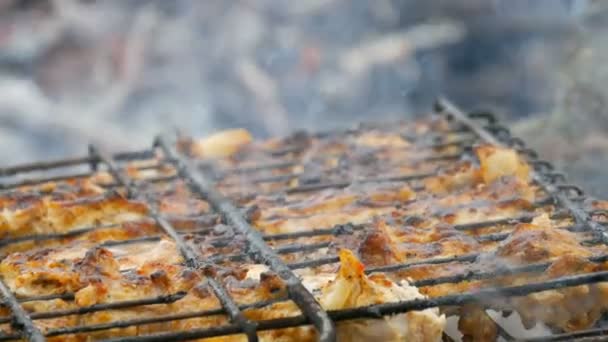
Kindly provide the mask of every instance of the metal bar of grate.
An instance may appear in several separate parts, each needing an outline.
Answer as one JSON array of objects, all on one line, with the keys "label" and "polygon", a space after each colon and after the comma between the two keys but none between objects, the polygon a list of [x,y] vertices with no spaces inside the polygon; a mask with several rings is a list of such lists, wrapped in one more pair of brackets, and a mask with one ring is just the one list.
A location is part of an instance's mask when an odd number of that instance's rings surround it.
[{"label": "metal bar of grate", "polygon": [[[97,162],[91,156],[54,161],[37,163],[0,169],[0,174],[4,173],[8,175],[31,171],[44,170],[66,166]],[[12,183],[4,184],[0,184],[0,189],[4,190],[8,190],[24,186],[33,186],[51,182],[63,181],[71,179],[85,178],[91,176],[92,172],[85,172],[60,175],[42,178],[24,179]],[[139,158],[150,158],[154,157],[153,151],[142,151],[138,152],[131,152],[116,154],[115,157],[121,160],[133,160]],[[243,172],[252,172],[265,169],[280,168],[291,165],[295,165],[295,162],[285,162],[283,163],[263,165],[249,168],[245,168]],[[460,154],[449,155],[427,158],[426,161],[446,161],[459,158]],[[161,176],[148,178],[148,182],[158,182],[171,181],[178,178],[174,176]],[[424,146],[430,148],[438,148],[448,145],[458,145],[467,141],[457,141],[453,142]],[[108,188],[119,187],[120,183],[112,183],[108,184],[98,184]],[[143,166],[139,169],[161,168],[164,165]],[[238,172],[238,170],[230,170],[220,171],[220,178],[225,171],[228,174]],[[338,184],[334,185],[329,184],[329,187],[341,187]],[[419,161],[425,161],[424,158]]]},{"label": "metal bar of grate", "polygon": [[121,224],[105,224],[96,226],[77,228],[64,233],[42,234],[30,235],[22,236],[11,238],[5,238],[0,241],[0,247],[5,247],[9,245],[23,242],[32,241],[43,241],[73,237],[91,232],[93,231],[110,228],[117,227]]},{"label": "metal bar of grate", "polygon": [[336,340],[335,329],[332,322],[311,293],[306,289],[298,278],[273,250],[266,245],[260,233],[252,228],[236,207],[214,189],[213,184],[200,173],[191,170],[197,170],[189,165],[168,146],[162,137],[158,137],[155,142],[171,160],[175,160],[175,166],[180,174],[188,179],[188,183],[194,192],[198,193],[212,205],[217,211],[225,216],[227,221],[237,230],[246,237],[256,259],[266,264],[284,280],[292,299],[318,330],[319,334],[319,340],[328,342]]},{"label": "metal bar of grate", "polygon": [[[4,176],[4,177],[26,172],[39,171],[70,166],[82,165],[92,162],[92,156],[86,156],[84,157],[80,157],[38,162],[23,164],[16,166],[0,168],[0,176]],[[154,157],[154,150],[143,150],[139,151],[117,153],[112,156],[115,160],[128,161],[138,159],[146,159]]]},{"label": "metal bar of grate", "polygon": [[326,257],[310,260],[292,263],[287,264],[288,267],[292,270],[317,267],[328,264],[337,263],[339,262],[339,258],[336,256],[328,256],[330,257]]},{"label": "metal bar of grate", "polygon": [[[168,175],[164,176],[156,176],[152,177],[140,178],[140,182],[153,183],[171,182],[179,179],[177,176],[173,175]],[[116,182],[112,182],[114,183],[110,183],[98,184],[106,189],[110,189],[122,187],[121,183]]]},{"label": "metal bar of grate", "polygon": [[[99,230],[119,228],[123,225],[128,224],[133,224],[146,223],[154,220],[145,218],[143,219],[131,220],[118,223],[96,225],[76,228],[66,232],[61,233],[39,234],[22,236],[11,238],[5,238],[0,240],[0,249],[9,245],[25,242],[37,242],[75,237]],[[164,218],[170,222],[190,222],[200,224],[213,224],[219,220],[219,216],[212,214],[207,215],[202,215],[191,217],[181,217],[177,216]],[[196,233],[198,232],[189,230],[187,231],[179,231],[180,234]]]},{"label": "metal bar of grate", "polygon": [[[88,172],[72,173],[46,177],[40,177],[27,179],[23,179],[12,182],[13,183],[0,184],[0,193],[5,193],[20,187],[29,186],[39,186],[46,183],[59,182],[63,181],[88,178],[94,175],[94,172]],[[150,183],[157,183],[173,181],[178,177],[169,175],[167,176],[160,176],[145,178]],[[116,182],[111,183],[97,183],[98,186],[110,189],[122,186]],[[154,167],[160,167],[159,165]],[[144,169],[150,169],[151,167]]]},{"label": "metal bar of grate", "polygon": [[[29,186],[39,186],[46,183],[58,182],[76,179],[84,179],[93,176],[93,172],[83,172],[83,173],[63,175],[41,178],[25,179],[7,184],[0,184],[0,193],[13,190],[20,187]],[[174,181],[178,177],[169,175],[170,176],[161,176],[145,178],[148,183],[158,183]],[[99,186],[109,190],[123,186],[116,182],[112,182],[110,183],[95,183]]]},{"label": "metal bar of grate", "polygon": [[[279,192],[288,194],[303,193],[335,188],[336,189],[345,188],[353,184],[358,183],[364,184],[371,183],[411,182],[435,176],[436,176],[438,172],[430,172],[416,173],[407,175],[395,176],[386,176],[363,178],[341,181],[330,181],[319,183],[305,184],[292,187],[283,188],[265,193],[258,192],[255,194],[262,194],[271,195]],[[450,160],[460,159],[462,155],[449,155],[445,156],[440,156],[432,158],[425,158],[429,161]],[[424,191],[424,186],[412,184],[412,190],[417,191]],[[284,180],[282,176],[276,176],[274,180]],[[242,197],[247,197],[254,194],[241,194]]]},{"label": "metal bar of grate", "polygon": [[[214,309],[166,315],[155,317],[138,318],[126,320],[116,321],[108,323],[103,323],[70,327],[52,329],[46,332],[46,336],[56,336],[69,334],[84,333],[120,328],[158,323],[162,323],[193,318],[209,317],[211,316],[222,315],[226,313],[222,307],[218,309]],[[278,298],[262,302],[258,302],[239,306],[239,310],[244,310],[265,307],[277,303],[289,300],[285,298]]]},{"label": "metal bar of grate", "polygon": [[281,162],[276,162],[246,167],[220,170],[219,174],[219,178],[230,175],[235,174],[243,174],[252,173],[274,169],[283,169],[293,167],[299,165],[293,161],[279,161]]},{"label": "metal bar of grate", "polygon": [[421,260],[398,264],[393,264],[385,266],[381,266],[366,268],[365,271],[368,274],[378,272],[394,272],[406,269],[414,266],[423,265],[432,265],[448,263],[455,262],[474,262],[479,257],[479,253],[472,253],[459,256],[442,257],[438,258]]},{"label": "metal bar of grate", "polygon": [[[454,225],[454,229],[461,230],[470,230],[493,227],[493,226],[523,222],[528,222],[537,215],[531,214],[523,214],[519,216],[503,219],[486,221],[474,222],[458,225]],[[281,239],[290,239],[304,236],[311,237],[315,236],[349,234],[353,231],[339,231],[336,234],[333,229],[317,230],[300,233],[291,233],[272,235],[263,235],[263,240],[274,240],[277,236]],[[297,244],[279,247],[275,250],[280,254],[305,251],[329,247],[331,245],[327,242],[320,242],[309,244]],[[332,256],[290,264],[288,265],[293,269],[318,266],[328,264],[336,263],[340,260],[336,256]],[[425,259],[412,263],[397,264],[370,269],[369,273],[374,272],[383,272],[393,269],[401,269],[409,267],[415,264],[437,264],[436,259]],[[504,240],[509,236],[510,233],[496,233],[473,236],[478,242],[498,242]],[[446,262],[457,261],[473,261],[480,254],[469,254],[469,255],[445,257]],[[218,256],[217,260],[238,260],[246,256],[242,254],[238,254],[227,256]],[[556,219],[563,218],[562,213],[552,214],[551,219]],[[355,229],[360,230],[365,227],[360,226]],[[568,229],[572,227],[560,227],[560,229]],[[341,230],[341,225],[336,228]]]},{"label": "metal bar of grate", "polygon": [[[313,251],[321,249],[330,247],[332,243],[330,242],[319,242],[321,243],[303,244],[291,244],[283,246],[276,247],[275,251],[278,255],[285,254],[301,252]],[[218,263],[229,261],[240,261],[248,259],[248,254],[244,253],[242,254],[218,255],[209,259],[212,261]]]},{"label": "metal bar of grate", "polygon": [[81,179],[86,178],[91,176],[93,174],[90,172],[83,172],[79,173],[64,175],[53,176],[41,178],[23,179],[11,183],[5,184],[0,184],[0,190],[5,191],[21,187],[38,185],[46,183],[68,180],[69,179]]},{"label": "metal bar of grate", "polygon": [[[122,184],[127,190],[129,196],[137,197],[145,200],[149,208],[149,214],[163,230],[169,236],[174,240],[183,256],[188,267],[199,269],[203,269],[207,266],[206,262],[201,261],[196,252],[186,244],[182,237],[173,227],[168,220],[164,219],[151,203],[148,197],[138,191],[131,181],[122,175],[112,159],[106,156],[94,146],[90,144],[89,152],[108,167],[109,171],[113,176],[115,180]],[[245,317],[222,284],[212,276],[207,275],[206,279],[207,283],[211,288],[222,305],[226,310],[231,320],[237,324],[246,335],[249,341],[253,342],[258,340],[256,332],[256,323],[252,322]]]},{"label": "metal bar of grate", "polygon": [[465,293],[432,298],[382,304],[337,311],[338,312],[329,312],[333,319],[337,320],[341,320],[363,318],[378,318],[384,316],[412,310],[423,310],[427,308],[434,307],[456,306],[479,301],[501,298],[523,296],[533,293],[556,289],[560,289],[585,284],[603,282],[608,280],[608,271],[561,277],[546,281],[499,288],[487,288]]},{"label": "metal bar of grate", "polygon": [[429,172],[431,173],[426,173],[398,176],[390,176],[369,178],[357,180],[352,180],[331,182],[315,184],[302,185],[285,189],[284,192],[288,194],[317,191],[332,188],[345,188],[355,183],[376,183],[399,182],[409,182],[435,176],[436,172]]},{"label": "metal bar of grate", "polygon": [[[72,315],[79,315],[108,310],[112,310],[128,308],[139,306],[158,304],[167,304],[175,302],[183,298],[187,294],[184,292],[178,292],[172,294],[146,298],[133,300],[128,300],[106,303],[61,310],[50,311],[46,312],[37,312],[29,314],[30,319],[34,320],[56,318]],[[2,317],[4,318],[0,318],[0,324],[9,323],[10,319]]]},{"label": "metal bar of grate", "polygon": [[510,224],[524,222],[529,222],[537,216],[536,214],[523,214],[521,215],[502,219],[490,220],[486,221],[457,224],[453,226],[455,230],[472,230],[490,227],[500,225]]},{"label": "metal bar of grate", "polygon": [[10,310],[12,318],[8,318],[6,323],[11,322],[11,326],[19,331],[21,336],[29,341],[36,342],[41,342],[46,340],[40,330],[36,327],[31,318],[21,306],[18,301],[2,279],[0,279],[0,295],[2,298],[4,303]]},{"label": "metal bar of grate", "polygon": [[335,235],[337,236],[347,234],[351,234],[355,231],[364,229],[364,225],[346,224],[340,224],[331,228],[323,229],[318,229],[306,231],[301,231],[290,233],[281,233],[265,235],[263,237],[264,240],[269,241],[292,239],[304,237],[309,237],[327,235]]},{"label": "metal bar of grate", "polygon": [[62,294],[43,295],[37,296],[33,296],[22,298],[18,298],[18,301],[24,303],[22,302],[41,301],[57,299],[68,300],[72,300],[75,298],[73,293],[60,293]]},{"label": "metal bar of grate", "polygon": [[102,242],[97,245],[97,247],[109,247],[126,245],[133,244],[144,243],[157,242],[161,240],[162,236],[158,235],[154,235],[150,236],[146,236],[128,239],[126,240],[107,240]]},{"label": "metal bar of grate", "polygon": [[[472,270],[452,275],[432,278],[421,279],[411,282],[411,284],[419,287],[432,286],[448,283],[457,283],[465,281],[487,279],[499,276],[513,275],[527,273],[538,273],[547,269],[551,264],[551,262],[544,262],[540,263],[532,264],[508,268],[504,267],[486,271]],[[476,253],[457,256],[440,257],[432,259],[426,259],[403,263],[384,266],[370,267],[364,271],[368,274],[378,272],[396,272],[416,266],[427,265],[445,264],[454,262],[465,263],[475,262],[480,255]],[[290,268],[294,269],[314,267],[339,262],[339,257],[333,256],[301,262],[289,264]],[[600,263],[608,261],[608,255],[600,255],[588,258],[589,262]]]}]

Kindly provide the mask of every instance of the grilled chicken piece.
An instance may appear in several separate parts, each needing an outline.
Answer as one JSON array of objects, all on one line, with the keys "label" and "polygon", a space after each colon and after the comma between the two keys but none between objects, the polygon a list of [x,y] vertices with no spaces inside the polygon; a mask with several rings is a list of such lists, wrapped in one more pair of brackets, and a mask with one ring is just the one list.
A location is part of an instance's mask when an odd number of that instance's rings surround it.
[{"label": "grilled chicken piece", "polygon": [[182,259],[176,249],[174,243],[168,240],[162,240],[153,244],[139,245],[124,245],[104,248],[89,242],[77,241],[70,245],[59,248],[48,248],[20,253],[12,253],[0,262],[0,271],[6,283],[20,296],[34,296],[75,292],[87,286],[98,277],[118,277],[120,272],[136,267],[140,267],[147,262],[153,263],[162,261],[171,264],[178,264]]},{"label": "grilled chicken piece", "polygon": [[229,157],[248,144],[252,142],[252,136],[246,130],[240,129],[233,130],[223,131],[192,143],[190,147],[190,153],[200,158],[212,158]]},{"label": "grilled chicken piece", "polygon": [[105,193],[105,189],[99,186],[93,177],[89,178],[77,179],[69,179],[62,182],[47,182],[37,186],[24,186],[17,189],[6,191],[0,197],[0,209],[22,209],[40,202],[41,198],[45,197],[59,201],[71,201],[84,197],[90,197],[99,196]]},{"label": "grilled chicken piece", "polygon": [[[351,251],[343,250],[339,252],[340,260],[340,268],[337,275],[330,274],[326,275],[321,274],[304,278],[304,284],[310,290],[319,294],[317,299],[325,310],[336,310],[352,308],[376,304],[419,299],[425,298],[415,287],[409,286],[407,282],[395,283],[383,274],[373,274],[368,276],[364,274],[364,266]],[[446,322],[445,315],[440,315],[438,309],[434,308],[388,316],[382,319],[360,319],[337,323],[339,341],[368,341],[372,340],[387,341],[440,341]],[[248,317],[259,319],[263,317],[267,319],[294,315],[294,308],[292,303],[280,303],[267,308],[248,312]],[[286,341],[313,341],[316,337],[311,329],[306,329],[294,334],[292,329],[287,337],[282,331],[260,333],[262,339]]]},{"label": "grilled chicken piece", "polygon": [[[324,287],[319,300],[324,309],[331,310],[358,307],[382,303],[420,299],[425,297],[414,287],[409,286],[406,280],[396,285],[383,274],[364,275],[364,267],[350,251],[344,250],[340,252],[341,267],[336,279]],[[346,341],[368,341],[372,340],[391,341],[440,341],[445,325],[445,316],[440,315],[437,308],[420,311],[415,311],[386,317],[380,320],[357,320],[338,324],[338,339]]]},{"label": "grilled chicken piece", "polygon": [[68,201],[54,201],[47,198],[43,198],[27,205],[23,208],[4,208],[0,214],[0,237],[14,237],[37,234],[66,233],[73,229],[99,224],[111,224],[140,219],[148,212],[145,204],[126,200],[119,196],[111,196],[99,198],[86,198],[82,200]]}]

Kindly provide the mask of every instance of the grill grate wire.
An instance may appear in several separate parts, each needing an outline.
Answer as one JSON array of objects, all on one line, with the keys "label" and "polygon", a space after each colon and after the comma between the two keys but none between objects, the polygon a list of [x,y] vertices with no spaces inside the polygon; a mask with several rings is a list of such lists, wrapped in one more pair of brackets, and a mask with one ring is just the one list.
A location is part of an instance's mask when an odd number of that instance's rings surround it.
[{"label": "grill grate wire", "polygon": [[[114,161],[100,152],[96,147],[91,145],[88,150],[93,157],[92,160],[99,160],[105,164],[116,181],[126,188],[127,192],[127,197],[133,198],[144,199],[149,209],[149,214],[162,229],[177,245],[188,267],[201,270],[205,269],[209,264],[199,258],[196,252],[190,247],[186,243],[169,222],[163,218],[150,200],[148,196],[139,192],[137,188],[120,172]],[[255,323],[246,319],[223,285],[214,277],[209,274],[206,274],[207,283],[228,314],[231,320],[241,327],[242,331],[246,334],[249,341],[254,342],[258,340],[255,331]],[[96,169],[95,163],[92,169]]]},{"label": "grill grate wire", "polygon": [[[184,297],[184,292],[143,299],[101,304],[59,311],[27,313],[19,303],[57,299],[73,300],[74,295],[70,293],[46,296],[17,298],[0,279],[0,294],[3,298],[3,305],[10,309],[11,318],[0,318],[0,323],[10,323],[18,333],[0,335],[0,340],[12,340],[22,338],[32,341],[43,341],[45,337],[89,332],[216,315],[227,314],[231,323],[211,328],[161,333],[112,339],[107,341],[158,341],[181,340],[235,334],[245,334],[251,342],[257,340],[257,332],[312,324],[318,330],[321,340],[330,341],[335,340],[334,322],[360,318],[376,318],[392,314],[440,306],[445,307],[474,303],[498,296],[522,296],[535,292],[603,281],[608,281],[608,271],[562,277],[543,282],[498,288],[484,289],[439,297],[325,312],[302,284],[293,270],[338,262],[338,257],[332,256],[292,263],[284,262],[279,255],[328,248],[328,243],[299,244],[271,247],[268,242],[326,235],[336,237],[353,234],[360,229],[360,225],[346,224],[303,232],[263,235],[249,225],[247,214],[215,189],[214,182],[230,174],[253,173],[263,170],[292,167],[294,162],[280,162],[239,169],[225,170],[217,175],[174,151],[164,138],[156,138],[153,149],[108,155],[91,145],[88,157],[36,163],[0,169],[0,177],[9,178],[32,171],[44,171],[64,167],[90,164],[91,172],[13,181],[0,184],[0,190],[6,195],[17,187],[74,178],[91,176],[101,165],[105,166],[114,180],[104,186],[109,189],[124,189],[130,197],[147,202],[150,217],[161,231],[173,239],[183,255],[186,266],[200,270],[228,260],[241,260],[249,258],[268,265],[287,283],[289,298],[238,306],[220,281],[207,274],[206,281],[222,305],[221,309],[118,321],[109,323],[49,329],[43,334],[35,325],[36,320],[154,304],[173,303]],[[548,196],[546,200],[535,203],[536,208],[550,204],[562,210],[556,217],[565,213],[574,220],[576,225],[562,228],[572,231],[593,233],[595,243],[608,244],[608,232],[603,224],[595,221],[593,216],[606,214],[586,212],[579,203],[586,197],[580,188],[564,183],[566,177],[554,170],[551,164],[542,160],[519,139],[514,137],[489,113],[477,113],[465,114],[447,100],[439,99],[436,106],[436,113],[444,116],[454,125],[452,132],[473,135],[453,142],[438,142],[422,145],[431,149],[449,146],[461,146],[461,154],[428,157],[428,161],[439,162],[457,159],[478,140],[511,147],[526,157],[534,169],[533,180]],[[159,149],[164,157],[157,167],[169,164],[177,170],[177,175],[146,179],[145,183],[168,182],[183,179],[191,190],[212,205],[216,213],[201,217],[179,218],[166,218],[158,212],[148,194],[141,190],[141,184],[130,179],[123,173],[120,163],[154,158]],[[188,220],[204,226],[197,233],[205,234],[215,223],[224,222],[235,228],[237,233],[246,239],[249,249],[247,253],[221,256],[204,261],[183,239],[184,232],[174,228],[173,220]],[[479,279],[485,279],[502,275],[545,271],[550,263],[534,264],[483,272],[468,272],[443,277],[417,280],[411,284],[420,287]],[[244,317],[243,310],[268,306],[275,302],[293,300],[298,306],[303,314],[293,317],[252,322]],[[473,253],[370,268],[366,272],[394,272],[415,266],[457,262],[474,263],[480,254]],[[1,240],[0,247],[22,242],[60,239],[84,234],[118,225],[101,225],[92,227],[82,227],[64,234],[37,235]],[[600,327],[577,332],[557,334],[541,340],[582,340],[606,334],[606,328]],[[465,230],[530,221],[532,217],[525,213],[518,217],[460,225],[454,228]],[[370,182],[395,181],[412,183],[434,175],[434,172],[397,177],[380,176],[357,181]],[[349,186],[352,180],[299,186],[286,191],[293,193]],[[123,241],[107,241],[105,245],[132,243],[160,239],[160,234]],[[509,236],[507,232],[475,236],[480,241],[501,241]],[[296,146],[268,152],[275,157],[299,151]],[[284,182],[301,176],[293,174],[279,179],[258,178],[256,182]],[[608,262],[608,255],[591,257],[590,262]],[[504,331],[500,333],[506,340],[515,340]]]}]

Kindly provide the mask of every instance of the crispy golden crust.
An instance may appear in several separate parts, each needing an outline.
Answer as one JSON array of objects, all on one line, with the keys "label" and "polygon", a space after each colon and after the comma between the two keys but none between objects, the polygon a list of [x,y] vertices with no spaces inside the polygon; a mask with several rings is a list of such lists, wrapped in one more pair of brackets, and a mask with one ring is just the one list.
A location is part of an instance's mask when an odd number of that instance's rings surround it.
[{"label": "crispy golden crust", "polygon": [[119,196],[95,198],[78,199],[72,201],[54,200],[44,198],[25,204],[21,204],[15,208],[4,208],[0,214],[0,233],[4,238],[38,234],[63,233],[75,228],[89,226],[93,224],[108,224],[137,219],[146,214],[147,209],[144,204],[127,200]]}]

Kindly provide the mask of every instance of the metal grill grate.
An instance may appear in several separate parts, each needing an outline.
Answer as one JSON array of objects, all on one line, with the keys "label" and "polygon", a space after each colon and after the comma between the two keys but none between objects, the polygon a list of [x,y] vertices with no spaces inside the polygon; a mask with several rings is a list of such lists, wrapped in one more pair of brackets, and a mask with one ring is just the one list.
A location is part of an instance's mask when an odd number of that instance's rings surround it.
[{"label": "metal grill grate", "polygon": [[[0,186],[4,196],[40,196],[35,190],[30,195],[13,192],[16,188],[72,179],[89,177],[102,167],[110,173],[113,180],[103,185],[106,189],[146,203],[149,217],[133,222],[149,222],[159,229],[157,233],[126,240],[106,241],[99,245],[103,247],[161,240],[161,236],[168,236],[175,242],[184,260],[184,265],[205,275],[205,283],[221,303],[222,308],[152,317],[133,318],[106,323],[51,328],[42,332],[35,323],[39,320],[151,305],[175,303],[187,295],[182,292],[141,299],[99,304],[46,312],[25,312],[22,303],[60,299],[73,302],[74,293],[29,297],[16,297],[4,282],[0,280],[0,292],[4,305],[10,312],[10,317],[0,317],[0,324],[10,324],[15,333],[0,333],[0,340],[26,339],[32,341],[42,341],[47,337],[70,335],[226,314],[229,323],[209,328],[155,333],[140,336],[118,337],[107,341],[172,341],[238,334],[244,334],[250,342],[258,340],[258,332],[307,325],[314,326],[323,342],[336,340],[335,322],[360,318],[377,318],[387,315],[435,307],[460,306],[469,303],[480,303],[498,296],[510,297],[578,285],[608,281],[608,271],[559,277],[548,281],[498,288],[488,288],[438,297],[334,311],[324,311],[314,297],[304,286],[294,271],[340,262],[334,255],[292,262],[283,261],[282,255],[312,252],[330,247],[333,242],[292,243],[297,238],[326,236],[335,239],[356,234],[364,225],[346,224],[292,233],[262,234],[250,225],[250,208],[240,208],[216,188],[216,182],[229,175],[254,174],[262,170],[284,169],[296,166],[296,161],[280,160],[243,168],[218,171],[175,151],[165,139],[158,137],[150,150],[107,155],[94,146],[89,147],[89,155],[85,157],[38,163],[0,169],[0,175],[5,181]],[[436,113],[448,119],[451,133],[462,133],[464,137],[455,141],[445,141],[428,133],[415,147],[433,152],[447,147],[459,147],[459,153],[432,155],[419,160],[442,166],[467,154],[473,144],[482,141],[515,149],[534,167],[533,180],[543,190],[546,197],[533,203],[534,207],[554,206],[551,219],[572,218],[574,225],[563,228],[573,232],[593,234],[593,239],[587,243],[608,244],[608,233],[604,223],[596,220],[598,216],[607,215],[604,211],[586,212],[581,204],[585,197],[583,191],[572,185],[564,184],[565,178],[547,162],[542,160],[519,139],[515,138],[488,113],[464,114],[448,101],[442,99],[437,102]],[[247,260],[266,265],[283,280],[288,290],[286,297],[263,302],[241,305],[232,298],[222,281],[208,270],[224,262]],[[157,209],[153,194],[148,193],[147,186],[182,181],[193,195],[208,202],[215,212],[192,217],[167,217]],[[219,223],[232,227],[236,235],[246,241],[246,251],[204,258],[184,240],[185,234],[208,234]],[[399,182],[410,183],[415,191],[423,191],[424,187],[416,182],[435,175],[436,171],[400,176],[378,176],[354,180],[318,181],[284,189],[280,192],[292,194],[347,187],[354,182],[361,183]],[[551,263],[546,262],[492,270],[470,271],[434,278],[414,280],[411,284],[420,287],[485,279],[506,275],[545,271]],[[367,268],[364,272],[396,272],[416,266],[477,262],[480,253],[463,254]],[[0,248],[20,243],[60,240],[122,225],[119,223],[76,228],[64,233],[12,237],[0,240]],[[302,313],[294,317],[259,321],[250,320],[242,312],[247,309],[267,307],[280,301],[293,301]],[[158,163],[141,169],[169,167],[176,171],[174,175],[133,179],[124,171],[125,163],[156,159]],[[466,231],[530,221],[535,217],[531,212],[503,219],[455,225],[456,230]],[[606,334],[605,326],[584,331],[557,334],[533,340],[582,340]],[[255,184],[284,183],[306,176],[304,171],[272,177],[253,177],[249,181]],[[509,237],[510,231],[473,235],[477,241],[502,241]],[[303,148],[298,146],[288,146],[284,149],[268,151],[269,155],[279,159]],[[50,174],[62,168],[88,166],[89,170],[74,173]],[[367,127],[363,125],[358,129],[341,132],[319,133],[318,137],[355,133]],[[184,220],[196,226],[195,230],[183,231],[175,226]],[[22,173],[43,172],[43,176],[27,179],[18,178]],[[592,263],[608,262],[608,254],[589,258]],[[234,237],[215,239],[216,243],[229,243]],[[502,330],[500,335],[507,340],[515,339]],[[246,197],[250,194],[239,194],[232,197]]]}]

